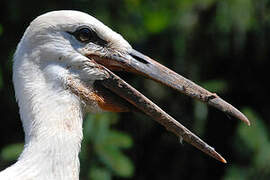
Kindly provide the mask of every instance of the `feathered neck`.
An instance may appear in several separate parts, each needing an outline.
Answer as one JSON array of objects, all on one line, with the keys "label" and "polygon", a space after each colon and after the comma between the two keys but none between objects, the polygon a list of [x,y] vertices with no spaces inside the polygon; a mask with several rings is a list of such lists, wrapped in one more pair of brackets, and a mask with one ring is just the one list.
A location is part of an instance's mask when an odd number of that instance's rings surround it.
[{"label": "feathered neck", "polygon": [[[17,162],[13,165],[0,173],[0,179],[18,179],[37,179],[41,180],[45,179],[66,180],[70,179],[75,180],[79,179],[79,160],[78,156],[82,138],[82,120],[83,116],[81,104],[78,98],[69,92],[62,83],[59,78],[48,72],[54,71],[61,75],[61,67],[54,65],[41,67],[33,62],[23,59],[19,61],[15,60],[13,77],[16,95],[20,109],[20,113],[25,133],[25,147]],[[24,58],[31,58],[25,55]]]}]

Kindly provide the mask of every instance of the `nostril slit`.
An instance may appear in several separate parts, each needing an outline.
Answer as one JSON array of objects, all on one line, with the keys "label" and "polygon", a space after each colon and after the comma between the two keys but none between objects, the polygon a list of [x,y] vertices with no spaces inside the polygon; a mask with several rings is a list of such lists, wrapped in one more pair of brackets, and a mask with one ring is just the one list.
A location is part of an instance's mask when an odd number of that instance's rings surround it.
[{"label": "nostril slit", "polygon": [[131,55],[133,58],[140,62],[145,64],[149,64],[149,62],[144,59],[140,57],[135,55]]},{"label": "nostril slit", "polygon": [[151,63],[147,61],[147,59],[148,57],[139,52],[135,50],[132,50],[130,54],[133,58],[140,62],[144,64],[149,64]]}]

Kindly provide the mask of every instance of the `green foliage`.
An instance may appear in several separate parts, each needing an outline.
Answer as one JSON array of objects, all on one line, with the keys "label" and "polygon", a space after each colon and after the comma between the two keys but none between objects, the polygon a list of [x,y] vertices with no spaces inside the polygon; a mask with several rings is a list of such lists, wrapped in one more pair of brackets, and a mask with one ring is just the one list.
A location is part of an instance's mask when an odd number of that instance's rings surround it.
[{"label": "green foliage", "polygon": [[14,144],[8,145],[1,150],[1,152],[0,156],[2,160],[7,161],[15,161],[19,156],[23,149],[23,144],[21,143],[18,143]]},{"label": "green foliage", "polygon": [[259,115],[257,114],[249,108],[245,108],[243,111],[251,121],[251,127],[248,127],[243,124],[240,124],[237,130],[237,136],[235,144],[236,148],[238,151],[238,155],[245,161],[249,161],[249,163],[235,165],[228,168],[224,179],[232,180],[230,179],[254,179],[256,176],[256,179],[270,179],[270,141],[266,127]]},{"label": "green foliage", "polygon": [[91,167],[89,173],[89,178],[95,180],[110,180],[111,178],[111,173],[107,170],[103,168],[97,167]]},{"label": "green foliage", "polygon": [[164,11],[151,12],[147,11],[145,14],[144,22],[147,30],[152,33],[158,33],[165,29],[168,25],[170,21],[169,21],[171,17],[168,10],[162,10]]},{"label": "green foliage", "polygon": [[236,28],[238,30],[243,32],[250,29],[254,24],[255,21],[254,16],[254,2],[251,0],[228,0],[226,1],[220,1],[218,4],[216,20],[217,20],[217,24],[221,31],[228,32],[232,30],[232,28]]},{"label": "green foliage", "polygon": [[112,176],[127,177],[132,177],[134,169],[132,162],[125,156],[121,150],[129,148],[132,146],[132,139],[127,135],[125,133],[114,130],[111,129],[111,125],[116,123],[118,118],[117,114],[113,113],[104,113],[102,114],[88,115],[84,123],[84,139],[82,145],[82,151],[80,155],[83,169],[81,171],[81,177],[84,178],[88,176],[89,178],[94,180],[105,179],[111,179]]}]

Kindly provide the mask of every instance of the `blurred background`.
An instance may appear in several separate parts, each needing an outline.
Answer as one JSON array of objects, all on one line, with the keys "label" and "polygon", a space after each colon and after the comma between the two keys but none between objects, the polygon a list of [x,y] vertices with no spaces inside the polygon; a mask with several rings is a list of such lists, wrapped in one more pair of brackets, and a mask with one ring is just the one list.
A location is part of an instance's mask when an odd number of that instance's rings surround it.
[{"label": "blurred background", "polygon": [[127,74],[123,74],[130,83],[184,125],[193,131],[225,157],[229,164],[223,164],[207,156],[190,145],[185,143],[181,144],[178,139],[150,118],[142,114],[128,113],[116,114],[110,113],[87,115],[84,125],[84,136],[81,155],[81,179],[108,180],[134,179],[139,180],[153,179],[158,180],[168,179],[172,180],[181,179],[270,179],[270,160],[269,121],[270,117],[268,75],[270,52],[270,0],[229,0],[225,1],[213,0],[120,0],[116,1],[102,0],[78,0],[38,1],[2,0],[0,10],[0,107],[1,115],[0,138],[0,170],[15,162],[23,147],[24,136],[19,116],[12,83],[12,59],[16,46],[30,22],[39,15],[52,10],[69,9],[84,11],[94,16],[119,33],[136,49],[151,57],[209,90],[215,92],[246,114],[252,123],[250,128],[234,118],[229,117],[225,114],[161,85],[146,79]]}]

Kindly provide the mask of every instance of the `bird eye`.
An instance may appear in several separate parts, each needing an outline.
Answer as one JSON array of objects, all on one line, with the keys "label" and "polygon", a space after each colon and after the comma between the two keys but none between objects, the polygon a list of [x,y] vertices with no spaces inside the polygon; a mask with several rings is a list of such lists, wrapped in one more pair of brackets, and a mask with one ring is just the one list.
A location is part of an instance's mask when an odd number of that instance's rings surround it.
[{"label": "bird eye", "polygon": [[94,37],[92,31],[90,29],[86,28],[81,28],[83,29],[78,29],[80,30],[76,31],[75,35],[76,39],[82,42],[89,42]]},{"label": "bird eye", "polygon": [[91,29],[88,27],[81,27],[81,28],[77,30],[74,32],[67,32],[72,35],[79,41],[83,43],[87,43],[90,42],[97,44],[101,46],[103,46],[107,45],[107,42],[99,37],[96,32]]}]

